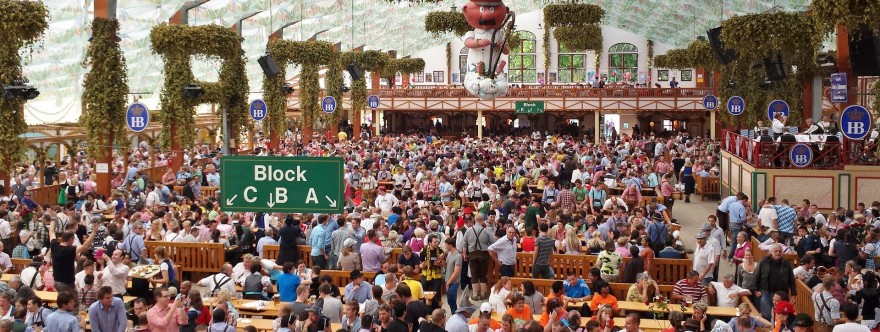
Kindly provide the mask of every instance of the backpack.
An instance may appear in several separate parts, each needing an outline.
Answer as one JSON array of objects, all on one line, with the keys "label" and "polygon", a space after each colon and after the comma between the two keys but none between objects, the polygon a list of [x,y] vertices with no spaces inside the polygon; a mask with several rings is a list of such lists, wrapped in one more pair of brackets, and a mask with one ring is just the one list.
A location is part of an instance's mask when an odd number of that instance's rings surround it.
[{"label": "backpack", "polygon": [[138,195],[132,195],[127,201],[125,204],[125,208],[127,209],[130,214],[137,212],[137,207],[141,202],[140,196]]}]

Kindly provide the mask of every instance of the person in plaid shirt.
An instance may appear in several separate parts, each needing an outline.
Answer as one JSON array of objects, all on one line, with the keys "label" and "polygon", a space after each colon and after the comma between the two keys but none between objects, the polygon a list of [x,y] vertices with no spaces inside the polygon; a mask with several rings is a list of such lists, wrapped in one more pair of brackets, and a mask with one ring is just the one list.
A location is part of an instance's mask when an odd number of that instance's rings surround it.
[{"label": "person in plaid shirt", "polygon": [[570,210],[570,211],[575,209],[575,200],[574,195],[570,189],[571,184],[564,185],[562,190],[559,191],[558,198],[558,206],[561,208]]},{"label": "person in plaid shirt", "polygon": [[773,202],[767,202],[776,210],[777,216],[777,224],[775,229],[779,230],[780,234],[779,239],[780,243],[787,243],[788,240],[792,238],[795,228],[795,222],[797,218],[797,212],[789,204],[787,199],[782,199],[780,205],[775,204],[775,198]]},{"label": "person in plaid shirt", "polygon": [[91,304],[97,301],[97,289],[95,289],[94,284],[95,279],[94,275],[86,275],[84,279],[85,287],[79,290],[78,294],[80,298],[79,305],[80,303],[80,311],[87,311]]}]

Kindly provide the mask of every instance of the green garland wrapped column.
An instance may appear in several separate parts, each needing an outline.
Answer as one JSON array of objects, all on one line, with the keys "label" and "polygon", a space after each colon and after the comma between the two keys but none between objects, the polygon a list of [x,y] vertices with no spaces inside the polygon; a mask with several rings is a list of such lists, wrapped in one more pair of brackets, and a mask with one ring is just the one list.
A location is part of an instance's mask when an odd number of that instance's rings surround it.
[{"label": "green garland wrapped column", "polygon": [[[48,27],[49,10],[42,2],[30,1],[0,0],[0,56],[0,84],[11,84],[14,80],[23,79],[21,63],[19,52],[21,48],[31,46],[42,38],[44,32]],[[24,109],[25,101],[20,99],[8,100],[0,97],[0,123],[4,129],[0,131],[0,179],[9,183],[8,176],[5,172],[12,169],[12,164],[21,159],[25,146],[24,139],[19,136],[27,131],[27,125],[24,119]]]},{"label": "green garland wrapped column", "polygon": [[[88,49],[87,58],[91,65],[91,69],[85,77],[83,99],[85,106],[79,120],[80,124],[86,129],[87,141],[87,154],[94,157],[97,162],[111,164],[112,160],[112,153],[115,143],[124,148],[129,146],[130,141],[127,136],[125,123],[126,119],[126,102],[128,92],[126,63],[117,38],[119,27],[119,21],[96,17],[92,23],[92,29],[93,37]],[[111,175],[107,173],[97,174],[97,189],[99,193],[109,197],[111,193]]]}]

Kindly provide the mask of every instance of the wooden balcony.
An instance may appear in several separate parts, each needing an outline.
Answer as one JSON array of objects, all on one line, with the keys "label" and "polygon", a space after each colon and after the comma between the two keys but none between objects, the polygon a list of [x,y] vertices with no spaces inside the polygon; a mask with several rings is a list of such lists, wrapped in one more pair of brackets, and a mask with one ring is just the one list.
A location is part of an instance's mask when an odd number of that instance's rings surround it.
[{"label": "wooden balcony", "polygon": [[[547,88],[511,88],[507,96],[487,101],[482,101],[460,88],[417,88],[379,89],[380,106],[377,110],[388,111],[473,111],[478,110],[513,111],[516,101],[545,101],[545,112],[591,111],[706,111],[702,103],[704,96],[715,93],[713,88],[594,88],[560,87]],[[288,100],[288,110],[299,110],[298,90]],[[347,109],[350,105],[350,101],[346,92],[342,102]]]}]

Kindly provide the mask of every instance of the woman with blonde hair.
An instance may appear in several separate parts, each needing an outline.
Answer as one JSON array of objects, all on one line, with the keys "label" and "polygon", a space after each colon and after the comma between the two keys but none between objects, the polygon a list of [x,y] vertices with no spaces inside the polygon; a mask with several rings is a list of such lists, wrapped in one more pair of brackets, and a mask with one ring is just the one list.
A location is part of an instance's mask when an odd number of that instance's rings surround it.
[{"label": "woman with blonde hair", "polygon": [[282,303],[279,309],[278,316],[273,322],[273,331],[282,332],[287,332],[291,331],[291,326],[295,325],[296,317],[292,315],[292,310],[291,303]]},{"label": "woman with blonde hair", "polygon": [[577,235],[577,229],[572,228],[566,231],[565,238],[560,244],[560,251],[566,254],[582,254],[581,242]]},{"label": "woman with blonde hair", "polygon": [[340,256],[338,262],[340,269],[344,271],[361,270],[361,260],[359,254],[354,251],[354,247],[356,243],[355,239],[348,238],[343,241],[343,248]]},{"label": "woman with blonde hair", "polygon": [[151,221],[150,232],[147,237],[146,241],[164,241],[165,237],[164,236],[164,231],[161,224],[161,219],[155,219]]},{"label": "woman with blonde hair", "polygon": [[587,250],[589,254],[598,254],[605,248],[605,243],[602,239],[600,231],[594,231],[590,239],[587,244]]},{"label": "woman with blonde hair", "polygon": [[509,277],[503,276],[495,284],[490,291],[489,302],[493,307],[495,313],[502,315],[506,312],[507,309],[506,304],[508,299],[511,295],[512,283]]},{"label": "woman with blonde hair", "polygon": [[608,305],[603,305],[598,308],[598,312],[595,313],[591,319],[597,321],[600,327],[600,331],[604,331],[608,327],[614,327],[615,325],[613,318],[613,310],[612,306]]}]

